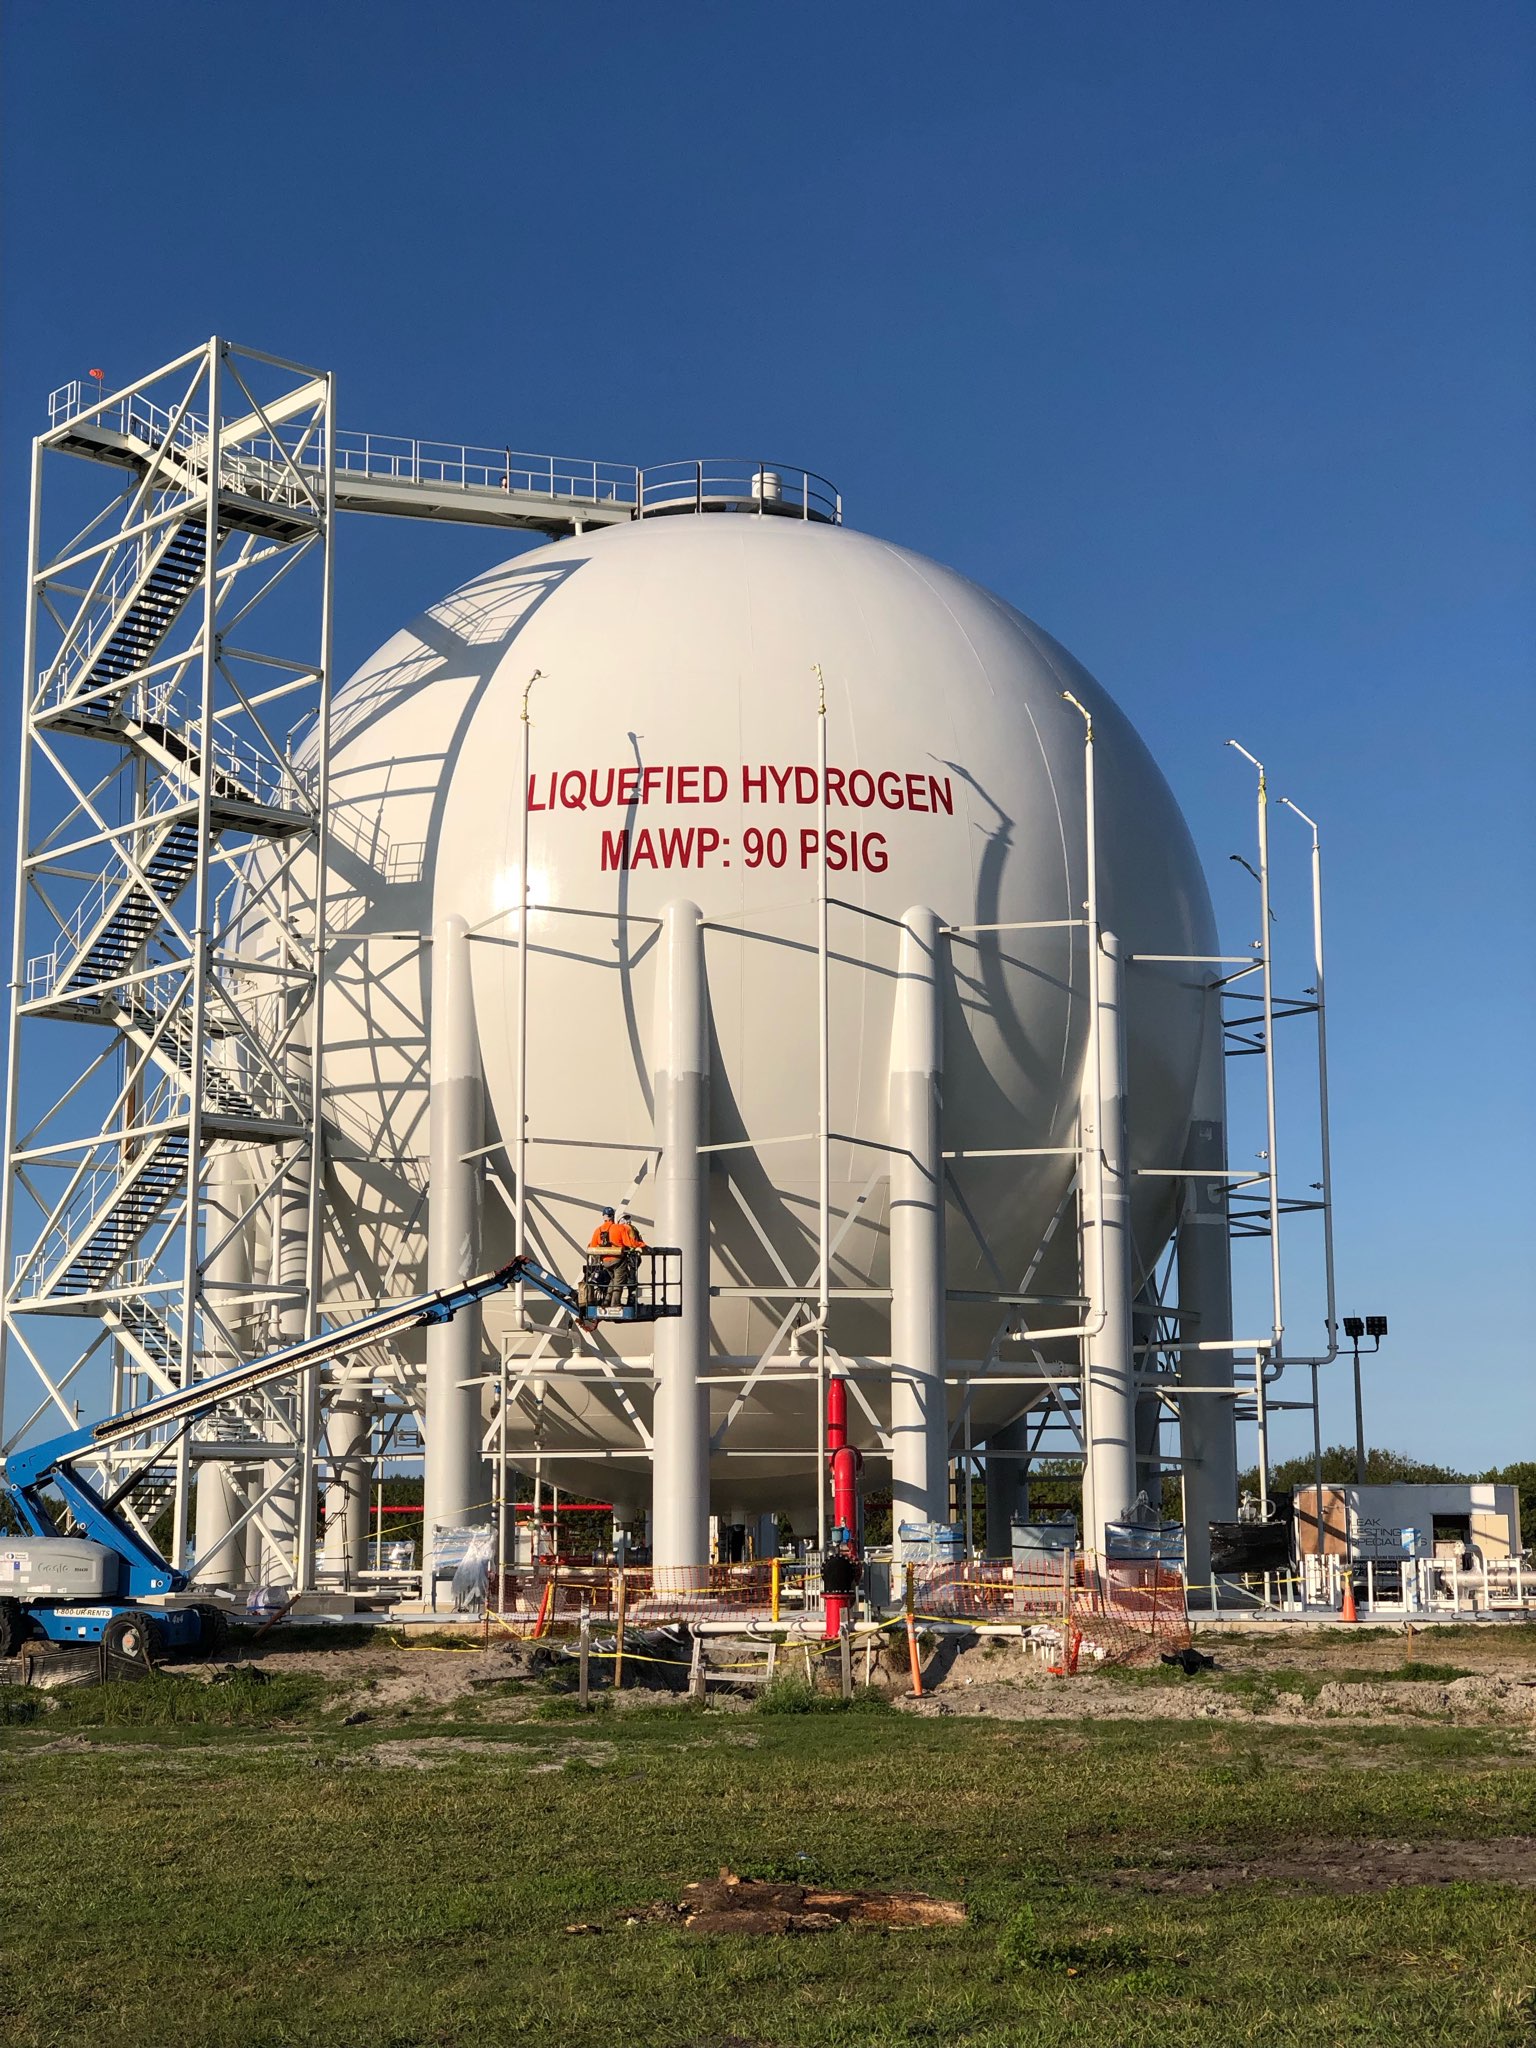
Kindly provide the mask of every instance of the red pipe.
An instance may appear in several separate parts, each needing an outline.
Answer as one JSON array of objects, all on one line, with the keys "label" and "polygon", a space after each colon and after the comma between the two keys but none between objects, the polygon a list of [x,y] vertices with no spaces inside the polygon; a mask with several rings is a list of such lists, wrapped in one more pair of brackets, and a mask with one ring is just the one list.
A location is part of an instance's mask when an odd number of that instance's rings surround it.
[{"label": "red pipe", "polygon": [[[826,1437],[833,1494],[833,1526],[849,1531],[842,1555],[857,1564],[859,1553],[858,1477],[862,1461],[861,1454],[847,1442],[847,1379],[842,1373],[834,1373],[827,1384]],[[825,1597],[825,1639],[831,1641],[840,1636],[853,1604],[853,1592],[828,1592]]]}]

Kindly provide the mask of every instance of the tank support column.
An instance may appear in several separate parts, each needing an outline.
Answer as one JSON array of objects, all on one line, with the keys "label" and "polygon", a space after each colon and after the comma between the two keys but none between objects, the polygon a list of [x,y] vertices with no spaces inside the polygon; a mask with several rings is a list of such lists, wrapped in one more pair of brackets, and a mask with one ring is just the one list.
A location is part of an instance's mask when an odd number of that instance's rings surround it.
[{"label": "tank support column", "polygon": [[1013,1522],[1029,1520],[1029,1451],[1032,1426],[1028,1415],[993,1431],[985,1445],[986,1556],[995,1559],[1011,1557]]},{"label": "tank support column", "polygon": [[703,1567],[709,1563],[709,1390],[701,1382],[707,1368],[710,1325],[708,1155],[700,1151],[709,1138],[709,1015],[701,911],[691,902],[673,902],[664,911],[656,990],[655,1042],[659,1049],[653,1077],[654,1131],[658,1148],[656,1238],[681,1250],[682,1315],[653,1324],[656,1385],[653,1427],[653,1559],[658,1568]]},{"label": "tank support column", "polygon": [[944,1188],[940,1108],[942,1066],[940,952],[943,941],[934,911],[915,907],[904,916],[893,1024],[889,1084],[891,1183],[890,1211],[893,1547],[899,1562],[902,1521],[944,1521],[947,1508],[948,1422],[944,1381],[946,1301]]},{"label": "tank support column", "polygon": [[[1209,990],[1193,1111],[1183,1162],[1190,1173],[1177,1239],[1178,1302],[1182,1313],[1178,1336],[1185,1342],[1230,1342],[1233,1332],[1231,1265],[1226,1181],[1225,1070],[1220,991]],[[1179,1379],[1194,1388],[1179,1399],[1179,1435],[1182,1462],[1187,1576],[1194,1605],[1211,1603],[1210,1522],[1236,1520],[1238,1503],[1235,1400],[1224,1390],[1233,1386],[1233,1353],[1226,1350],[1180,1351]]]},{"label": "tank support column", "polygon": [[1103,1562],[1105,1524],[1123,1520],[1135,1502],[1137,1490],[1129,1169],[1126,1127],[1124,969],[1118,938],[1104,931],[1093,967],[1097,1017],[1098,1073],[1093,1074],[1091,1050],[1081,1096],[1082,1160],[1082,1266],[1090,1332],[1085,1343],[1083,1417],[1085,1462],[1083,1544]]},{"label": "tank support column", "polygon": [[[461,916],[450,915],[435,922],[431,982],[429,1129],[428,1286],[435,1289],[455,1284],[480,1270],[482,1187],[479,1160],[468,1157],[484,1144],[484,1098],[471,983],[468,926]],[[490,1521],[486,1475],[480,1451],[480,1405],[477,1387],[465,1384],[480,1370],[482,1315],[477,1305],[429,1329],[426,1352],[423,1569],[429,1571],[434,1530]]]},{"label": "tank support column", "polygon": [[[208,1165],[206,1241],[213,1247],[207,1258],[205,1285],[210,1372],[218,1372],[241,1362],[241,1345],[250,1313],[248,1299],[252,1287],[251,1220],[241,1220],[254,1192],[249,1179],[246,1153],[226,1147],[216,1152]],[[245,1531],[231,1538],[230,1531],[247,1505],[234,1481],[234,1465],[202,1458],[197,1463],[194,1532],[195,1581],[199,1587],[231,1589],[245,1580]],[[198,1434],[217,1438],[220,1428],[216,1419]],[[218,1328],[213,1315],[229,1334]]]},{"label": "tank support column", "polygon": [[[268,1396],[271,1407],[284,1416],[293,1441],[292,1458],[266,1460],[261,1468],[259,1490],[267,1495],[251,1524],[256,1560],[251,1574],[255,1585],[305,1590],[306,1573],[300,1551],[300,1481],[305,1424],[304,1387],[307,1374]],[[276,1333],[279,1344],[298,1343],[306,1334],[308,1172],[301,1146],[295,1145],[288,1150],[288,1164],[277,1185],[273,1203],[273,1221],[268,1253],[268,1277],[278,1290]]]},{"label": "tank support column", "polygon": [[337,1387],[330,1404],[326,1425],[328,1480],[325,1496],[324,1560],[331,1576],[351,1583],[366,1566],[369,1499],[370,1382],[361,1374]]}]

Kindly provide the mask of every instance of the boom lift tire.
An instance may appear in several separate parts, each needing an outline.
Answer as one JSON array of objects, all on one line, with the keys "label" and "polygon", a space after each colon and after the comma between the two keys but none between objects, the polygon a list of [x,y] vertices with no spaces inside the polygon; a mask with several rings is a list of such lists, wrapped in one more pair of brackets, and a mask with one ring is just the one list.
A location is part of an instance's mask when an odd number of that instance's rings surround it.
[{"label": "boom lift tire", "polygon": [[106,1624],[102,1638],[103,1647],[109,1659],[152,1668],[159,1662],[164,1650],[164,1631],[153,1617],[136,1613],[126,1613],[116,1616]]},{"label": "boom lift tire", "polygon": [[10,1658],[17,1654],[28,1633],[27,1624],[20,1601],[12,1598],[2,1598],[0,1602],[0,1658]]},{"label": "boom lift tire", "polygon": [[196,1653],[201,1658],[211,1657],[224,1645],[228,1632],[228,1623],[226,1615],[222,1609],[210,1604],[198,1604],[194,1609],[199,1621],[199,1636]]}]

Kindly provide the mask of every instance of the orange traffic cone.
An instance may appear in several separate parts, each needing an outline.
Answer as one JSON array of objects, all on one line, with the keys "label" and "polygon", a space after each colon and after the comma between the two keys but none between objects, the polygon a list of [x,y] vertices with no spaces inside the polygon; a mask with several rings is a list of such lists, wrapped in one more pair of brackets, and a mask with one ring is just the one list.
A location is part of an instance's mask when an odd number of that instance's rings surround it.
[{"label": "orange traffic cone", "polygon": [[1344,1622],[1354,1623],[1358,1620],[1352,1574],[1347,1572],[1344,1578],[1340,1619]]}]

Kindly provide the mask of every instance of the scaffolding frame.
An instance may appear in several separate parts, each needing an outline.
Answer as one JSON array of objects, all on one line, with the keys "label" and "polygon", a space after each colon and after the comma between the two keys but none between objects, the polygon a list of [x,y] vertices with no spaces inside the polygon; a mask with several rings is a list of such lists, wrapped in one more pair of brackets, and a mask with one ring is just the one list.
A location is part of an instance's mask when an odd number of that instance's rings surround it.
[{"label": "scaffolding frame", "polygon": [[[274,1321],[298,1336],[318,1327],[324,1145],[308,1047],[321,1041],[333,599],[334,381],[327,373],[215,337],[118,392],[78,388],[33,445],[0,1235],[0,1388],[18,1359],[36,1394],[5,1450],[56,1416],[73,1424],[84,1398],[108,1408],[192,1382],[242,1350],[241,1333]],[[169,1556],[185,1568],[193,1464],[278,1458],[298,1480],[290,1572],[312,1578],[320,1395],[313,1374],[293,1399],[253,1398],[218,1426],[126,1468],[104,1457],[103,1482],[133,1488],[128,1508],[145,1522],[170,1511]],[[280,1250],[264,1283],[220,1279],[219,1251],[260,1212]],[[222,1215],[211,1195],[218,1162],[241,1153],[253,1190],[241,1217]],[[64,1025],[98,1039],[83,1062],[56,1057]],[[258,917],[282,936],[276,948],[251,943]],[[262,1521],[270,1484],[248,1504],[244,1519]]]}]

